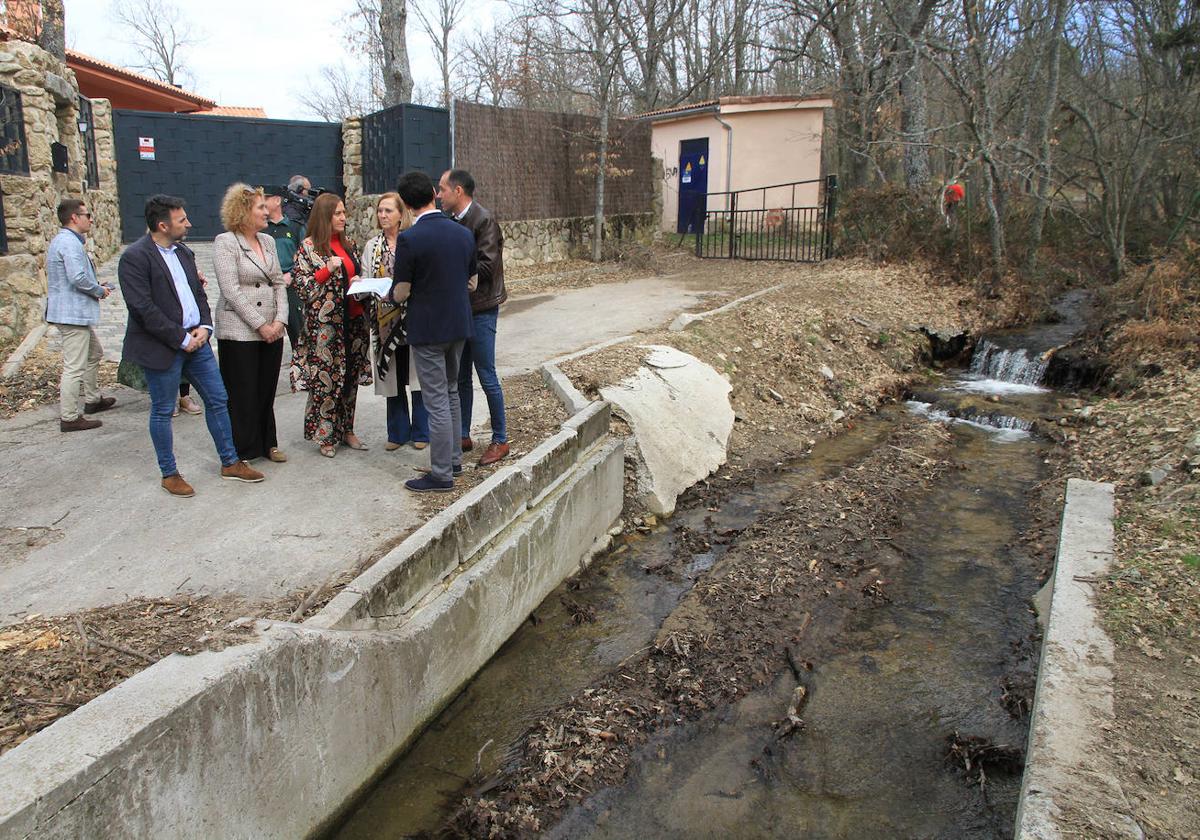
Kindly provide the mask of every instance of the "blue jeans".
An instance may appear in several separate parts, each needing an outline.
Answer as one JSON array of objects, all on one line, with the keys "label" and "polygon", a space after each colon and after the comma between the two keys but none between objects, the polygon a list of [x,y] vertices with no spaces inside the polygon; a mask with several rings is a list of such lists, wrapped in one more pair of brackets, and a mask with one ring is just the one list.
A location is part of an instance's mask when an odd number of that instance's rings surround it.
[{"label": "blue jeans", "polygon": [[402,444],[410,442],[429,442],[428,414],[425,408],[420,390],[411,391],[412,407],[411,418],[408,405],[408,397],[403,393],[396,396],[386,398],[387,424],[388,442]]},{"label": "blue jeans", "polygon": [[462,438],[470,437],[473,401],[472,368],[477,373],[488,404],[492,433],[492,443],[507,443],[505,412],[503,392],[495,365],[495,344],[499,306],[473,314],[474,337],[466,340],[459,369],[458,389],[462,418]]},{"label": "blue jeans", "polygon": [[181,378],[186,378],[195,388],[205,407],[205,420],[223,466],[230,466],[238,461],[238,454],[233,441],[231,425],[227,407],[227,394],[215,357],[208,343],[191,354],[178,349],[174,362],[165,370],[144,369],[151,400],[149,429],[162,477],[178,474],[173,450],[172,415],[178,399]]}]

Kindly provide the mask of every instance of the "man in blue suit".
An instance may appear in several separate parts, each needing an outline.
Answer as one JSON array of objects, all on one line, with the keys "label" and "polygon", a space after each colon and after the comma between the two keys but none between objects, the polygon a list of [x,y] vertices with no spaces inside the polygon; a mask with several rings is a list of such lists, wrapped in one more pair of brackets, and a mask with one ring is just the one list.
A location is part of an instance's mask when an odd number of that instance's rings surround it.
[{"label": "man in blue suit", "polygon": [[172,417],[182,377],[194,384],[205,406],[205,420],[221,461],[220,478],[251,483],[262,482],[264,475],[239,458],[232,437],[225,387],[209,342],[214,324],[192,252],[181,244],[191,226],[181,199],[161,194],[149,197],[144,208],[148,233],[125,250],[118,263],[118,279],[129,312],[122,357],[143,367],[151,399],[149,430],[162,476],[161,487],[172,496],[186,498],[195,495],[192,487],[179,473],[173,451]]},{"label": "man in blue suit", "polygon": [[405,487],[415,492],[444,492],[453,488],[453,476],[461,472],[461,410],[458,392],[458,371],[465,340],[473,336],[473,320],[469,294],[477,282],[476,247],[471,232],[436,209],[434,182],[422,172],[408,172],[400,177],[396,190],[415,218],[412,226],[397,237],[392,294],[397,303],[407,301],[407,337],[429,418],[431,465],[430,474],[407,481]]}]

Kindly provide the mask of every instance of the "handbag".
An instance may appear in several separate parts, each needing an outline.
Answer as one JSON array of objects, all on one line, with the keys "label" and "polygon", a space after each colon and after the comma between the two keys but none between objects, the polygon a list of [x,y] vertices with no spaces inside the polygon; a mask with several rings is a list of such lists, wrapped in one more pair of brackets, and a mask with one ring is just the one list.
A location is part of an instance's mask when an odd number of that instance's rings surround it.
[{"label": "handbag", "polygon": [[143,392],[148,392],[148,385],[143,368],[139,364],[123,358],[119,364],[117,374],[118,383]]}]

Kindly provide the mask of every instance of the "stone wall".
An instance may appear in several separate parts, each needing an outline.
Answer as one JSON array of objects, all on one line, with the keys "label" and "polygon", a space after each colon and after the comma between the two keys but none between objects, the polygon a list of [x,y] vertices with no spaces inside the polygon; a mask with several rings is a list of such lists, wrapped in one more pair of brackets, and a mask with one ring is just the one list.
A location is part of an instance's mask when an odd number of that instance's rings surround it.
[{"label": "stone wall", "polygon": [[[590,257],[594,219],[590,216],[573,218],[522,220],[501,222],[501,227],[504,234],[504,257],[506,265],[529,265]],[[606,215],[604,234],[605,257],[611,256],[611,248],[617,244],[648,244],[653,241],[658,227],[656,214],[651,213]]]},{"label": "stone wall", "polygon": [[[57,202],[68,195],[84,198],[96,212],[95,232],[90,242],[95,259],[102,260],[113,254],[119,240],[119,220],[116,209],[115,165],[112,161],[111,110],[106,102],[95,108],[94,121],[106,126],[108,154],[97,148],[101,174],[100,190],[84,192],[86,166],[78,123],[78,90],[73,71],[34,44],[14,40],[0,42],[0,83],[21,92],[29,174],[0,174],[0,188],[4,196],[4,215],[8,241],[7,255],[0,256],[0,340],[17,339],[39,322],[43,314],[46,289],[45,256],[49,241],[60,228],[56,215]],[[59,141],[67,147],[69,173],[51,172],[51,145]]]}]

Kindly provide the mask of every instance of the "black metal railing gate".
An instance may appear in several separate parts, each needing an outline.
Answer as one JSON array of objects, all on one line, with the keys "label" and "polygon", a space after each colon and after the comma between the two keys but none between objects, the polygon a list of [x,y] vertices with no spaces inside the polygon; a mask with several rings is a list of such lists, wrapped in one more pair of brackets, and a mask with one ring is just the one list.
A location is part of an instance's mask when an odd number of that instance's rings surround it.
[{"label": "black metal railing gate", "polygon": [[696,256],[703,258],[816,262],[832,256],[832,226],[836,208],[837,176],[830,175],[825,178],[733,191],[709,193],[697,204],[691,228],[695,236]]}]

